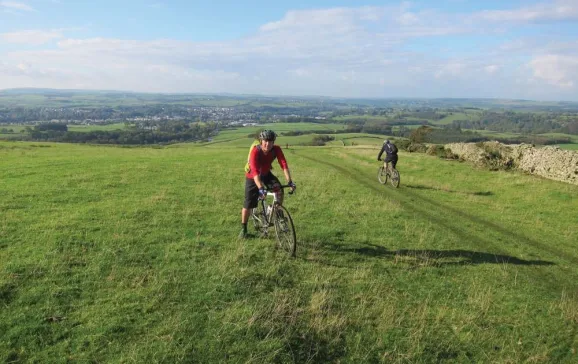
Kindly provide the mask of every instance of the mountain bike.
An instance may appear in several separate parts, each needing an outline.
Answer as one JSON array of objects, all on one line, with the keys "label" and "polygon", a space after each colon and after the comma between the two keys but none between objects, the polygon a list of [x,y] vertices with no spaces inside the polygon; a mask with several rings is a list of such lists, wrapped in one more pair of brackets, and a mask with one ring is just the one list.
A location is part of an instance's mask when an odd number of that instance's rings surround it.
[{"label": "mountain bike", "polygon": [[385,164],[378,168],[378,181],[383,184],[387,183],[388,179],[393,187],[398,188],[400,183],[400,174],[391,164],[383,162]]},{"label": "mountain bike", "polygon": [[[272,203],[267,203],[266,198],[259,200],[258,206],[251,210],[251,218],[257,231],[261,233],[261,236],[266,237],[269,235],[269,228],[274,226],[278,247],[288,252],[292,257],[296,257],[296,235],[293,221],[287,209],[279,203],[277,191],[268,191],[266,195],[274,197]],[[287,185],[283,185],[279,188],[290,188],[291,186]],[[294,193],[291,190],[289,194]]]}]

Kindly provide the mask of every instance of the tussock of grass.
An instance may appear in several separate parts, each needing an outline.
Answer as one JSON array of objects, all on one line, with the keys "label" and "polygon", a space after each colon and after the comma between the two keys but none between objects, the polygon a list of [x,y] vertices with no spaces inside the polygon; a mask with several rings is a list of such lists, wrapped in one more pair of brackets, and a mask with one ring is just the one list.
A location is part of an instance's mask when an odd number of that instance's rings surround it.
[{"label": "tussock of grass", "polygon": [[565,320],[575,324],[578,323],[578,296],[575,294],[568,294],[565,290],[562,294],[558,307],[561,311]]}]

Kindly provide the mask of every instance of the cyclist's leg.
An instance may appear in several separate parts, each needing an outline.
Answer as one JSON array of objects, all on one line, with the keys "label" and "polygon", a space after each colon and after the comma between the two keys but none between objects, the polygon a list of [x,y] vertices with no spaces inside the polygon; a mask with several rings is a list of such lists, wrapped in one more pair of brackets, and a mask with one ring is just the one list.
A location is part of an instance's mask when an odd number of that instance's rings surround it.
[{"label": "cyclist's leg", "polygon": [[391,160],[390,156],[388,155],[387,155],[384,161],[386,164],[386,170],[389,175],[391,172],[390,164]]},{"label": "cyclist's leg", "polygon": [[241,214],[242,230],[239,237],[247,237],[247,225],[249,217],[253,208],[257,207],[258,198],[259,194],[258,189],[253,179],[246,178],[245,189],[245,198]]},{"label": "cyclist's leg", "polygon": [[389,171],[391,174],[396,167],[397,161],[397,156],[395,155],[389,155],[386,157],[386,161],[390,164],[390,168]]},{"label": "cyclist's leg", "polygon": [[243,207],[242,212],[242,224],[246,224],[250,215],[250,211],[257,206],[259,191],[253,179],[249,178],[246,178],[245,189],[245,198]]}]

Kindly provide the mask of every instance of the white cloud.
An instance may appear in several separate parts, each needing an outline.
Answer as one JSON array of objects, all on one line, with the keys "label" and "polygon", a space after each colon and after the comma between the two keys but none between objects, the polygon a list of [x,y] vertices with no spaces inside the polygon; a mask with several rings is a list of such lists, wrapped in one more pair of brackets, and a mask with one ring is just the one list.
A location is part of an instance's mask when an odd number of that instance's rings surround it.
[{"label": "white cloud", "polygon": [[18,11],[34,11],[34,8],[24,3],[9,1],[0,1],[0,8],[4,8],[9,10]]},{"label": "white cloud", "polygon": [[578,57],[572,57],[556,55],[546,55],[535,57],[529,64],[529,65],[533,71],[533,75],[537,78],[545,81],[549,84],[562,88],[573,88],[578,82]]},{"label": "white cloud", "polygon": [[63,35],[61,30],[50,30],[46,31],[38,30],[27,30],[23,31],[4,33],[0,33],[0,41],[11,43],[15,43],[33,45],[39,45],[47,43],[55,39],[62,38]]},{"label": "white cloud", "polygon": [[500,66],[496,65],[488,65],[482,68],[486,71],[485,72],[491,75],[496,73],[500,68]]},{"label": "white cloud", "polygon": [[481,12],[477,15],[483,19],[496,22],[529,22],[542,21],[565,20],[578,20],[578,1],[574,0],[558,0],[551,3],[540,3],[536,5],[512,10],[490,10]]},{"label": "white cloud", "polygon": [[438,79],[450,78],[462,75],[465,71],[467,67],[464,63],[454,61],[447,64],[441,66],[441,67],[435,74],[435,78]]},{"label": "white cloud", "polygon": [[296,28],[311,28],[315,29],[326,28],[330,28],[334,31],[343,31],[354,30],[357,28],[356,24],[360,21],[377,21],[383,16],[385,8],[381,7],[363,7],[359,8],[337,8],[327,9],[309,10],[289,11],[282,20],[268,23],[260,27],[261,31],[266,32],[295,29]]},{"label": "white cloud", "polygon": [[401,14],[397,21],[401,24],[405,26],[407,26],[418,23],[420,21],[419,20],[418,16],[414,13],[408,12],[404,12],[406,13]]}]

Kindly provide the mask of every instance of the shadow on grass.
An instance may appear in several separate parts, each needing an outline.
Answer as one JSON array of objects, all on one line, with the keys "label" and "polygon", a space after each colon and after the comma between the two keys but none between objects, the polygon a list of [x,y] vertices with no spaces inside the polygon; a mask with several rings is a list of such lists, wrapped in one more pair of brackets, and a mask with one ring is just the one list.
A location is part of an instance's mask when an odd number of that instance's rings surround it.
[{"label": "shadow on grass", "polygon": [[542,260],[525,260],[511,256],[500,254],[462,250],[439,250],[421,249],[413,250],[409,249],[393,250],[389,250],[381,246],[370,244],[360,247],[347,247],[331,244],[324,244],[325,247],[338,252],[354,253],[371,257],[412,258],[418,261],[427,262],[432,266],[461,265],[492,264],[536,265],[553,265],[556,263]]},{"label": "shadow on grass", "polygon": [[335,363],[340,362],[340,358],[345,357],[346,353],[345,348],[345,339],[343,335],[339,335],[338,339],[330,336],[325,338],[318,334],[313,333],[309,331],[305,333],[299,332],[295,332],[289,340],[286,346],[285,354],[290,354],[285,358],[279,359],[291,359],[292,362],[303,363]]},{"label": "shadow on grass", "polygon": [[418,185],[405,185],[405,187],[413,189],[424,190],[431,190],[447,192],[452,193],[456,193],[468,195],[481,196],[490,196],[494,194],[494,193],[490,191],[470,192],[456,191],[447,189],[431,187],[430,186]]}]

